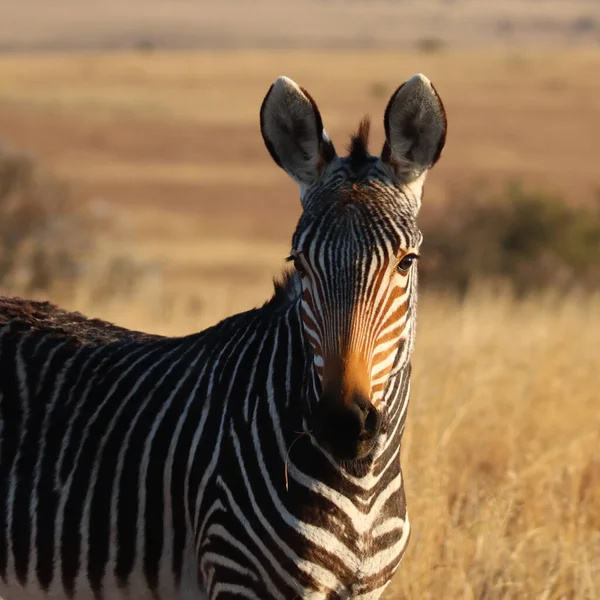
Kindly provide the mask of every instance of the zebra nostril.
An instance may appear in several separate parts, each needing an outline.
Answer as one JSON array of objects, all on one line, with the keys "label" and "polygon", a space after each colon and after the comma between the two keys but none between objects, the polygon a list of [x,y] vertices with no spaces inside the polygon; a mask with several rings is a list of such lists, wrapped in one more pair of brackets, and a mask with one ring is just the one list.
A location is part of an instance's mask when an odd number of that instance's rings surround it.
[{"label": "zebra nostril", "polygon": [[375,407],[371,406],[368,410],[365,420],[363,430],[366,433],[370,434],[376,431],[378,423],[378,416],[377,411]]}]

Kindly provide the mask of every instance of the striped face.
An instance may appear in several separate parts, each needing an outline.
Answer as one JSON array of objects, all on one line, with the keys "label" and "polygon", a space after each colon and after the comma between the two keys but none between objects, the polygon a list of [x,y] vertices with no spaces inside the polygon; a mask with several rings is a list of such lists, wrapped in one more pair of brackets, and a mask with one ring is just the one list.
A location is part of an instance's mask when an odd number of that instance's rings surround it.
[{"label": "striped face", "polygon": [[[301,316],[307,338],[313,350],[314,367],[321,385],[321,396],[314,425],[316,437],[341,458],[356,458],[367,454],[373,449],[386,407],[384,393],[389,377],[407,364],[412,343],[416,303],[417,263],[421,235],[415,223],[417,205],[412,194],[385,176],[377,162],[365,166],[367,173],[362,181],[352,183],[353,172],[345,159],[325,182],[311,191],[321,197],[332,188],[328,204],[317,203],[313,205],[308,197],[303,200],[307,207],[294,237],[291,257],[302,282]],[[344,424],[346,433],[338,435],[340,423]]]},{"label": "striped face", "polygon": [[[409,306],[413,304],[417,278],[416,269],[421,235],[416,226],[409,201],[402,206],[402,191],[389,184],[368,181],[353,187],[349,198],[332,200],[330,210],[320,211],[311,219],[302,219],[294,240],[293,261],[303,284],[302,317],[307,337],[313,347],[315,368],[324,388],[337,384],[336,378],[342,375],[344,394],[360,393],[377,406],[382,400],[385,384],[396,360],[401,341],[410,329]],[[380,198],[383,190],[387,191],[387,203],[392,204],[392,209],[382,210]],[[338,214],[340,210],[345,214],[341,220]]]},{"label": "striped face", "polygon": [[369,125],[365,120],[352,140],[349,155],[340,159],[326,133],[316,104],[307,92],[285,77],[280,77],[270,89],[261,108],[261,129],[267,148],[276,162],[300,185],[303,211],[293,238],[291,257],[302,282],[301,317],[305,334],[311,346],[318,397],[311,414],[311,431],[318,442],[338,460],[355,460],[371,455],[383,432],[382,423],[387,408],[386,387],[392,377],[407,365],[413,344],[417,282],[416,263],[422,238],[416,224],[426,172],[439,158],[447,134],[444,108],[430,81],[418,74],[397,89],[386,108],[384,122],[386,140],[380,157],[367,152]]}]

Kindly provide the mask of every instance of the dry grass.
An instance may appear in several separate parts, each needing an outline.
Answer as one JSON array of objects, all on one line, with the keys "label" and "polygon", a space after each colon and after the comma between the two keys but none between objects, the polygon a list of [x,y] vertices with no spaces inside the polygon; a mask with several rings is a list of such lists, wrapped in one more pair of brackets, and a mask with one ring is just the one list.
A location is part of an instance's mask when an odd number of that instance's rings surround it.
[{"label": "dry grass", "polygon": [[462,306],[443,298],[426,298],[421,306],[411,410],[403,450],[413,534],[411,546],[389,598],[429,599],[448,598],[503,598],[588,599],[600,597],[600,430],[598,355],[600,344],[600,298],[582,300],[545,296],[518,303],[496,295],[473,293]]},{"label": "dry grass", "polygon": [[382,114],[388,98],[400,81],[418,70],[430,75],[447,105],[450,130],[444,157],[429,178],[424,210],[448,199],[457,187],[479,180],[499,183],[511,178],[564,195],[570,202],[592,202],[600,185],[595,132],[600,130],[600,79],[588,75],[600,70],[600,52],[591,50],[505,51],[472,52],[446,51],[437,54],[379,51],[282,51],[275,53],[252,51],[135,54],[0,55],[0,137],[27,151],[33,151],[43,166],[64,177],[77,199],[98,201],[126,222],[142,256],[156,261],[172,297],[186,296],[188,288],[206,305],[201,285],[207,276],[218,278],[222,286],[233,279],[250,278],[267,285],[274,266],[285,254],[300,209],[295,187],[270,159],[258,131],[258,111],[264,94],[277,74],[288,73],[309,89],[319,102],[327,126],[340,151],[365,112],[374,118],[372,147],[376,152],[382,142]]},{"label": "dry grass", "polygon": [[383,108],[394,89],[409,75],[421,70],[432,79],[444,100],[449,114],[449,137],[444,159],[431,177],[428,197],[443,198],[446,188],[466,180],[519,178],[535,185],[543,184],[577,200],[589,200],[600,186],[596,142],[600,124],[598,109],[600,80],[589,75],[600,70],[599,50],[490,51],[480,52],[451,51],[430,55],[413,52],[357,51],[205,52],[183,53],[1,56],[0,61],[0,132],[19,146],[34,148],[46,164],[59,170],[88,192],[138,202],[148,198],[147,188],[161,185],[161,198],[177,194],[191,209],[193,198],[204,209],[205,199],[216,194],[231,203],[249,187],[255,197],[267,197],[271,205],[287,188],[285,176],[274,168],[258,132],[258,108],[271,82],[281,73],[290,75],[311,91],[319,103],[327,127],[340,150],[365,112],[374,118],[373,149],[381,148]]}]

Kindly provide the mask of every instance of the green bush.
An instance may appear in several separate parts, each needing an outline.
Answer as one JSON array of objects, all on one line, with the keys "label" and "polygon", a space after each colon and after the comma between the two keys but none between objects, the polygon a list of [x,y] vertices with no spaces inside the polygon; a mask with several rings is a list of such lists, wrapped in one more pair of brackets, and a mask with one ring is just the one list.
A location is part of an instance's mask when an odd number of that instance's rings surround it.
[{"label": "green bush", "polygon": [[422,224],[424,239],[420,272],[422,284],[428,287],[450,289],[462,294],[476,281],[486,280],[508,284],[518,295],[546,288],[594,290],[600,288],[600,196],[597,205],[584,208],[571,206],[558,196],[534,190],[529,190],[517,183],[510,183],[499,194],[478,186],[461,191],[436,211],[424,209]]}]

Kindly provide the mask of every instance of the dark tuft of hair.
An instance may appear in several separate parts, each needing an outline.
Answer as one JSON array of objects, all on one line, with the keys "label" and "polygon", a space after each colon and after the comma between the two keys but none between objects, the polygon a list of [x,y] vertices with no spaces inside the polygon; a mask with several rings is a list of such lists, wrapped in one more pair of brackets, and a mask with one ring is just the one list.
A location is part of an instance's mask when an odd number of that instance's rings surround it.
[{"label": "dark tuft of hair", "polygon": [[368,146],[370,130],[370,121],[368,117],[366,117],[361,120],[356,133],[352,135],[349,148],[349,156],[351,165],[354,171],[359,170],[368,162],[369,158]]},{"label": "dark tuft of hair", "polygon": [[263,305],[263,309],[275,312],[288,306],[297,299],[301,292],[301,286],[294,270],[290,269],[286,269],[279,277],[273,280],[274,288],[274,295]]}]

